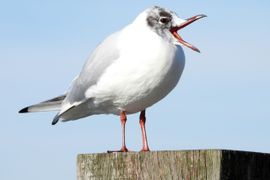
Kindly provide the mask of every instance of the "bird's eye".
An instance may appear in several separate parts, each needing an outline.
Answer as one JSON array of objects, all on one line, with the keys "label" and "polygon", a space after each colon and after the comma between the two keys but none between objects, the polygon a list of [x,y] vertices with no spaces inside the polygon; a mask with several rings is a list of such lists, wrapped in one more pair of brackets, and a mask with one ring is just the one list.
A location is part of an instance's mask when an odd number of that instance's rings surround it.
[{"label": "bird's eye", "polygon": [[170,22],[172,20],[170,18],[166,17],[162,17],[158,20],[163,24],[166,24]]}]

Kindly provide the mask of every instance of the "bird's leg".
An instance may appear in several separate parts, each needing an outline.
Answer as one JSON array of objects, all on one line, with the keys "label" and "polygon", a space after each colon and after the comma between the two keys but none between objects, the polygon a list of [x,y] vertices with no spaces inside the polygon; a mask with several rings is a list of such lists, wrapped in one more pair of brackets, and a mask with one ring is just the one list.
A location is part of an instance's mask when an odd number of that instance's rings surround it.
[{"label": "bird's leg", "polygon": [[124,111],[121,111],[120,114],[120,118],[122,129],[122,146],[120,150],[116,151],[107,151],[108,153],[117,152],[128,152],[128,149],[126,148],[125,139],[125,126],[127,119],[126,115]]},{"label": "bird's leg", "polygon": [[150,151],[147,140],[145,125],[146,119],[145,114],[145,110],[143,110],[143,112],[142,110],[140,114],[140,118],[139,122],[141,127],[142,134],[142,138],[143,146],[141,151],[145,152],[146,151]]},{"label": "bird's leg", "polygon": [[128,149],[126,148],[125,137],[125,126],[127,119],[126,115],[124,111],[121,111],[120,116],[121,123],[122,129],[122,146],[120,150],[122,152],[128,152]]}]

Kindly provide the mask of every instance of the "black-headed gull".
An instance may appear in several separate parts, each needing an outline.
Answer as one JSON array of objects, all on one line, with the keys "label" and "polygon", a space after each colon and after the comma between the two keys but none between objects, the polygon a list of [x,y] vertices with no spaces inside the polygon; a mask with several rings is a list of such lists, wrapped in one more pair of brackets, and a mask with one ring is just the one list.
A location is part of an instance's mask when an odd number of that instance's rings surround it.
[{"label": "black-headed gull", "polygon": [[72,83],[70,88],[64,95],[21,109],[19,113],[47,111],[58,111],[52,123],[54,126],[59,120],[64,121],[76,120],[87,116],[99,114],[112,114],[120,116],[122,128],[122,143],[121,152],[127,152],[125,141],[125,132],[126,114],[130,114],[140,112],[140,122],[142,133],[143,144],[142,151],[149,151],[145,128],[145,109],[151,106],[163,98],[175,87],[179,80],[185,65],[185,57],[181,45],[187,46],[193,50],[199,52],[196,47],[184,41],[177,32],[179,30],[199,19],[205,17],[205,15],[198,15],[185,20],[180,18],[173,12],[167,9],[155,6],[147,9],[138,15],[134,21],[119,31],[111,35],[98,45],[84,65],[82,70]]}]

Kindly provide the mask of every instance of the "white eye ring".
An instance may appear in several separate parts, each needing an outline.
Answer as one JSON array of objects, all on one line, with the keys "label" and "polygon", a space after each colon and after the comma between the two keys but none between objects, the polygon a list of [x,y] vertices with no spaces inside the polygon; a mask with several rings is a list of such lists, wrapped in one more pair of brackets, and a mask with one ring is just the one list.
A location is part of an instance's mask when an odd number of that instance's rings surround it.
[{"label": "white eye ring", "polygon": [[161,17],[159,20],[160,23],[162,24],[166,24],[170,22],[172,20],[170,18],[166,17]]}]

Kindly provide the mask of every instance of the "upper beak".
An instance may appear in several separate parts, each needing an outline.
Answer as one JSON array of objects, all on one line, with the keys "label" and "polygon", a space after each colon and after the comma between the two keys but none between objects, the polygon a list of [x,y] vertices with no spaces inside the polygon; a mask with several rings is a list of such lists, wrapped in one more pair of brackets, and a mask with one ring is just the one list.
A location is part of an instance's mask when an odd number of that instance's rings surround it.
[{"label": "upper beak", "polygon": [[197,15],[190,18],[186,19],[186,21],[179,25],[171,28],[170,30],[174,37],[182,44],[188,47],[197,52],[200,52],[200,50],[194,46],[183,40],[181,36],[176,32],[181,29],[198,20],[202,18],[207,17],[206,15],[200,14],[202,15]]}]

